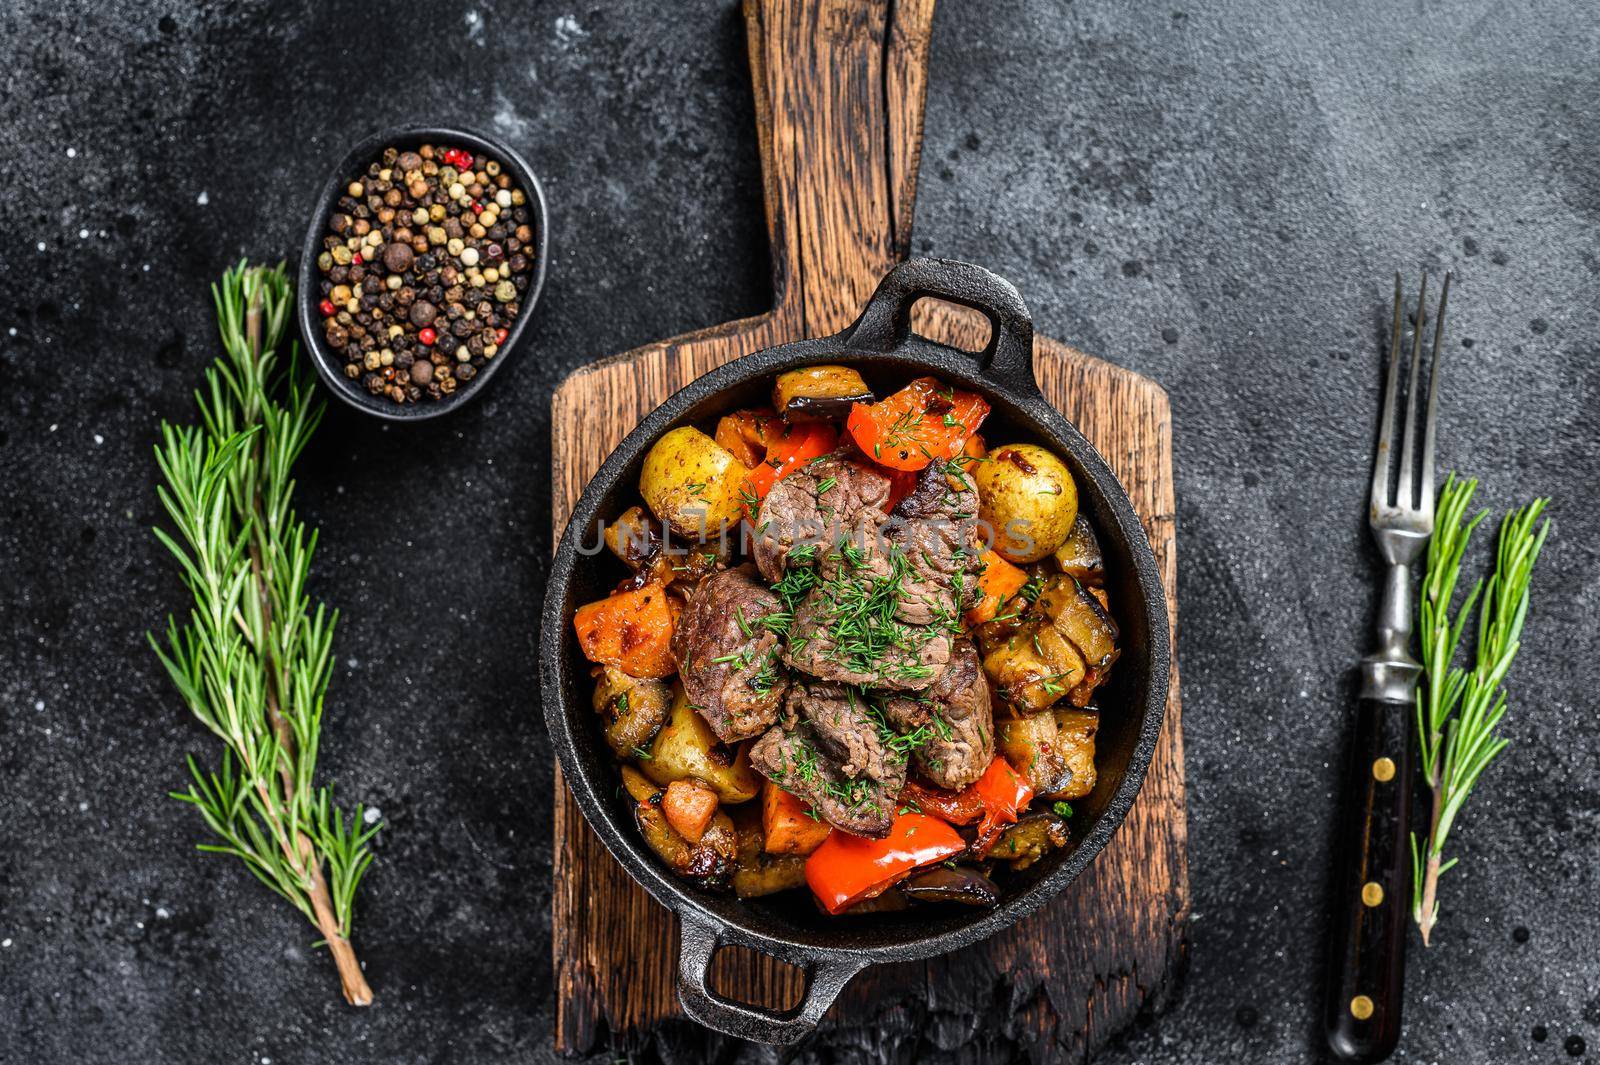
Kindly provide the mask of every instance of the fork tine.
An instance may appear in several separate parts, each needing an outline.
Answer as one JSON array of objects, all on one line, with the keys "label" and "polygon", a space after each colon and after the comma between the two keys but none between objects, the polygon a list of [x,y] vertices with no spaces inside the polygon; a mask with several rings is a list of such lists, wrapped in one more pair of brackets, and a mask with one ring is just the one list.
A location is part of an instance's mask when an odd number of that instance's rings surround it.
[{"label": "fork tine", "polygon": [[1443,330],[1452,275],[1447,272],[1443,285],[1440,302],[1436,315],[1434,339],[1430,359],[1428,396],[1423,435],[1421,482],[1421,510],[1431,518],[1434,510],[1434,459],[1437,401],[1440,368],[1439,364]]},{"label": "fork tine", "polygon": [[1412,335],[1412,356],[1406,398],[1406,410],[1396,503],[1399,507],[1409,510],[1417,507],[1412,490],[1416,440],[1418,435],[1416,423],[1416,401],[1423,350],[1428,277],[1425,270],[1422,275],[1421,285]]},{"label": "fork tine", "polygon": [[1370,501],[1370,508],[1374,519],[1380,509],[1389,503],[1389,473],[1392,454],[1394,417],[1397,391],[1402,330],[1402,315],[1403,295],[1401,274],[1396,271],[1393,318],[1389,365],[1386,377],[1385,397],[1375,458]]}]

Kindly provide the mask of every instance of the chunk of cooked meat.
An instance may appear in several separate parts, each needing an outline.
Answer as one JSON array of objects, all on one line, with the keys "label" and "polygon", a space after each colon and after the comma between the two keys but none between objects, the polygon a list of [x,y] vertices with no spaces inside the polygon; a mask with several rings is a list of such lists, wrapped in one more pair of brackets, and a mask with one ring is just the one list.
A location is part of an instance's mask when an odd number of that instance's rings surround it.
[{"label": "chunk of cooked meat", "polygon": [[869,838],[882,838],[890,833],[899,788],[887,789],[867,776],[850,779],[823,753],[812,725],[802,721],[792,729],[772,728],[753,744],[750,751],[752,765],[780,787],[809,804],[820,817],[845,832]]},{"label": "chunk of cooked meat", "polygon": [[836,538],[838,530],[854,527],[863,515],[876,518],[871,524],[874,528],[883,521],[891,483],[880,471],[852,458],[849,451],[838,450],[794,471],[771,487],[758,512],[752,554],[761,574],[771,583],[781,579],[789,554],[797,544],[821,544]]},{"label": "chunk of cooked meat", "polygon": [[957,466],[931,462],[920,474],[913,490],[897,504],[884,530],[883,542],[904,554],[908,569],[901,583],[897,615],[909,624],[946,624],[956,629],[960,613],[975,605],[981,597],[977,576],[983,548],[978,525],[978,494],[970,477]]},{"label": "chunk of cooked meat", "polygon": [[864,695],[855,688],[824,681],[800,681],[791,686],[785,706],[785,723],[803,720],[810,724],[821,749],[849,779],[864,777],[883,783],[887,791],[898,792],[905,780],[905,757],[890,746],[895,737],[881,724],[882,716],[874,714]]},{"label": "chunk of cooked meat", "polygon": [[712,574],[701,581],[690,595],[673,634],[672,648],[686,695],[724,744],[760,734],[775,721],[789,682],[779,665],[782,646],[779,637],[762,623],[769,615],[783,611],[779,598],[757,579],[754,568],[748,565]]},{"label": "chunk of cooked meat", "polygon": [[869,589],[842,589],[829,581],[811,590],[793,617],[784,659],[790,666],[818,678],[868,688],[886,690],[921,690],[931,685],[945,667],[950,655],[951,634],[940,626],[913,626],[894,619],[892,607],[885,608],[886,599]]},{"label": "chunk of cooked meat", "polygon": [[896,695],[883,700],[883,714],[891,726],[918,739],[911,755],[921,775],[936,786],[954,791],[967,787],[981,777],[993,759],[995,751],[994,725],[989,685],[973,643],[964,639],[954,642],[948,664],[928,690],[914,696]]}]

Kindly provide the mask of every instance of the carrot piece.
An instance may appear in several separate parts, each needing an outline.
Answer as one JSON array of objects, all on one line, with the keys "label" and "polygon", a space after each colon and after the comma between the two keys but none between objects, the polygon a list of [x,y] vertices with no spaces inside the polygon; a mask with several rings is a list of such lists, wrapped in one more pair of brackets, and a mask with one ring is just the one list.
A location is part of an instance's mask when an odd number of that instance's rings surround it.
[{"label": "carrot piece", "polygon": [[585,656],[592,661],[612,666],[635,678],[659,678],[672,675],[677,669],[670,647],[675,621],[674,613],[664,587],[657,582],[635,590],[616,592],[605,599],[583,605],[575,611],[573,622],[579,644]]},{"label": "carrot piece", "polygon": [[699,780],[675,780],[667,786],[661,802],[661,809],[668,823],[682,836],[692,844],[699,843],[718,808],[718,800],[716,792]]},{"label": "carrot piece", "polygon": [[736,456],[746,469],[753,469],[764,459],[769,441],[767,427],[774,416],[771,411],[765,410],[744,409],[725,416],[719,420],[714,438],[717,443]]},{"label": "carrot piece", "polygon": [[991,548],[986,550],[981,558],[986,567],[978,584],[983,598],[965,615],[971,624],[981,624],[993,619],[1003,603],[1023,587],[1027,579],[1026,572],[1003,558]]},{"label": "carrot piece", "polygon": [[810,806],[798,798],[780,788],[769,780],[764,783],[762,802],[764,849],[767,853],[780,854],[808,855],[817,849],[832,831],[828,824],[814,816]]}]

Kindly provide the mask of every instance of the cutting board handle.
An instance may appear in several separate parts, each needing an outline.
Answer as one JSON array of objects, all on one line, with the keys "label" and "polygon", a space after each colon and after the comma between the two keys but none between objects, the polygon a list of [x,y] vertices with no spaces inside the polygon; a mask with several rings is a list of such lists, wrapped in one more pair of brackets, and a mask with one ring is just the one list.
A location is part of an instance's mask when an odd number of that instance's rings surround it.
[{"label": "cutting board handle", "polygon": [[802,325],[804,335],[819,336],[840,331],[856,317],[885,273],[909,252],[934,0],[747,0],[744,7],[771,242],[777,314]]}]

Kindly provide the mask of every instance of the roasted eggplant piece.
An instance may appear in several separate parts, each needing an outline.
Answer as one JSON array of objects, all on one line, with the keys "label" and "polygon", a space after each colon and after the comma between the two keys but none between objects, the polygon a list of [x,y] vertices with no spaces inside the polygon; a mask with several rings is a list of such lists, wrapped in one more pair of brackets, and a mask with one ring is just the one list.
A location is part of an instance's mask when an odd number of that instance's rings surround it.
[{"label": "roasted eggplant piece", "polygon": [[1103,557],[1096,533],[1086,516],[1080,512],[1076,516],[1066,542],[1055,552],[1055,558],[1062,572],[1077,579],[1087,585],[1098,586],[1102,584],[1104,577]]},{"label": "roasted eggplant piece", "polygon": [[1088,667],[1076,647],[1043,616],[1029,616],[1013,634],[986,649],[983,664],[1000,697],[1024,715],[1047,709],[1084,679]]},{"label": "roasted eggplant piece", "polygon": [[[889,889],[878,895],[861,901],[830,916],[833,917],[864,916],[907,910],[909,904],[907,898],[896,889]],[[826,911],[818,901],[817,906],[818,912],[826,915]]]},{"label": "roasted eggplant piece", "polygon": [[988,854],[989,859],[1009,861],[1014,871],[1024,870],[1055,849],[1065,846],[1070,840],[1070,834],[1066,821],[1052,812],[1035,811],[1026,814],[1002,833]]},{"label": "roasted eggplant piece", "polygon": [[872,403],[875,397],[858,372],[848,367],[836,365],[824,365],[800,368],[780,374],[776,380],[773,392],[773,408],[787,420],[813,420],[845,417],[854,403]]},{"label": "roasted eggplant piece", "polygon": [[1067,574],[1046,577],[1037,600],[1029,607],[1020,596],[1008,603],[1007,614],[1022,606],[1021,618],[992,621],[978,628],[978,638],[985,651],[984,667],[1002,698],[1024,715],[1050,707],[1070,693],[1072,705],[1087,705],[1097,684],[1103,682],[1119,653],[1115,644],[1119,631],[1102,604],[1100,589],[1091,589]]},{"label": "roasted eggplant piece", "polygon": [[1072,770],[1059,749],[1057,720],[1052,710],[1044,709],[1018,717],[996,720],[998,745],[1007,760],[1038,794],[1052,794],[1069,787],[1072,782]]},{"label": "roasted eggplant piece", "polygon": [[1000,890],[994,882],[976,870],[958,866],[937,865],[931,868],[917,872],[899,885],[899,893],[912,901],[920,903],[958,903],[970,906],[993,906],[999,903]]},{"label": "roasted eggplant piece", "polygon": [[661,552],[663,541],[660,528],[654,523],[644,507],[635,505],[622,512],[615,520],[604,527],[603,533],[606,546],[619,559],[636,571],[649,565]]},{"label": "roasted eggplant piece", "polygon": [[660,680],[634,678],[611,666],[602,666],[592,698],[593,709],[602,716],[604,738],[617,758],[626,760],[637,757],[637,752],[648,748],[667,719],[672,699],[672,690],[670,684]]},{"label": "roasted eggplant piece", "polygon": [[1095,763],[1096,736],[1099,722],[1099,711],[1094,709],[1058,708],[1053,712],[1057,727],[1056,748],[1071,772],[1071,778],[1064,788],[1045,794],[1050,799],[1080,799],[1090,794],[1094,789],[1097,778]]},{"label": "roasted eggplant piece", "polygon": [[604,529],[604,540],[609,550],[635,572],[625,587],[638,588],[650,583],[669,585],[676,580],[691,584],[728,563],[735,547],[729,538],[719,537],[703,541],[686,541],[672,536],[653,521],[650,512],[638,505],[625,511]]}]

